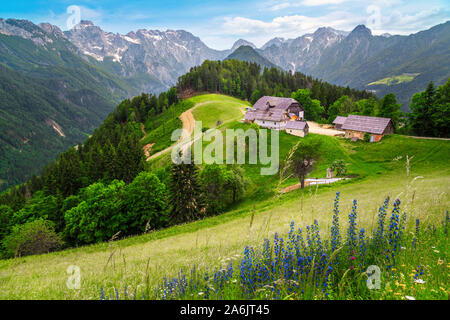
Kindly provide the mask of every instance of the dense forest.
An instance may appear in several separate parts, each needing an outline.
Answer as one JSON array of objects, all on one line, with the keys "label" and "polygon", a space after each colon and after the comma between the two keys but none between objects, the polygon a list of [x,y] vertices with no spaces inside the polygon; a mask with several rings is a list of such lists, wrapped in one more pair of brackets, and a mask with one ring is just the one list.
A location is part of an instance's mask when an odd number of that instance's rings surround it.
[{"label": "dense forest", "polygon": [[187,91],[202,92],[217,92],[243,99],[253,100],[265,95],[285,97],[290,97],[292,92],[302,88],[307,89],[311,92],[311,98],[319,100],[326,111],[331,104],[344,95],[351,97],[356,100],[376,97],[371,92],[356,90],[346,87],[342,87],[330,84],[298,72],[293,74],[274,68],[264,68],[262,71],[259,64],[243,62],[235,60],[226,60],[224,61],[206,61],[200,66],[191,68],[190,72],[180,77],[177,87],[180,93]]},{"label": "dense forest", "polygon": [[[143,148],[144,127],[150,137],[155,132],[164,131],[170,121],[165,121],[163,115],[171,115],[171,119],[177,119],[181,111],[192,107],[184,98],[199,92],[219,92],[255,102],[262,95],[292,96],[304,106],[308,119],[329,122],[337,115],[356,113],[391,117],[398,123],[401,116],[395,95],[387,95],[379,101],[369,93],[335,86],[298,73],[292,74],[272,68],[261,70],[257,64],[229,60],[221,62],[207,61],[180,78],[177,86],[159,95],[145,94],[122,101],[97,130],[82,144],[72,147],[44,169],[40,176],[34,176],[26,182],[0,194],[0,230],[1,252],[5,257],[50,251],[58,248],[92,243],[144,232],[222,212],[230,205],[238,201],[247,183],[242,168],[234,165],[227,166],[205,165],[201,169],[194,165],[174,164],[152,171],[146,164]],[[30,244],[30,234],[36,234],[36,229],[44,239],[37,248]],[[448,108],[448,98],[442,98],[442,92],[448,92],[448,82],[446,89],[438,89],[434,101],[444,100]],[[419,105],[422,100],[418,96],[414,101]]]}]

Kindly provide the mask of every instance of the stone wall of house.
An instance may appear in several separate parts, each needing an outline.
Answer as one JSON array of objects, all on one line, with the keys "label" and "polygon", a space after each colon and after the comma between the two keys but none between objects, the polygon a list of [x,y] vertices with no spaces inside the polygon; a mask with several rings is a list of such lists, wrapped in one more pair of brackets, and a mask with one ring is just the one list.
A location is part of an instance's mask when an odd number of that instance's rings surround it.
[{"label": "stone wall of house", "polygon": [[[350,138],[356,137],[359,139],[363,140],[364,138],[365,132],[350,130],[345,130],[345,138],[352,139]],[[378,142],[382,139],[384,135],[382,134],[370,134],[371,138],[370,142],[371,141],[374,142]]]},{"label": "stone wall of house", "polygon": [[345,138],[349,138],[350,139],[354,137],[357,137],[359,139],[364,139],[364,136],[365,132],[350,130],[345,130]]},{"label": "stone wall of house", "polygon": [[286,132],[292,135],[298,136],[300,137],[304,137],[307,133],[305,135],[305,131],[301,130],[293,129],[286,129]]}]

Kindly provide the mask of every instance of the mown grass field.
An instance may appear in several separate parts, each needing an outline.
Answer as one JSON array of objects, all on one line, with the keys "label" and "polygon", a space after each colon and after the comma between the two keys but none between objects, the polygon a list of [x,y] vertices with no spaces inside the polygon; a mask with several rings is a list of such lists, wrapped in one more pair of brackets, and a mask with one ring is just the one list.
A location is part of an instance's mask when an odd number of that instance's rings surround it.
[{"label": "mown grass field", "polygon": [[193,116],[198,121],[202,121],[202,127],[207,128],[214,128],[224,123],[242,118],[245,112],[245,107],[250,106],[250,103],[231,97],[215,94],[208,94],[193,97],[188,100],[199,106],[197,106],[193,111]]},{"label": "mown grass field", "polygon": [[418,73],[414,73],[410,74],[404,74],[396,76],[388,77],[379,80],[368,84],[368,86],[375,85],[388,85],[386,86],[403,83],[407,83],[413,81],[415,77],[416,77],[420,74]]},{"label": "mown grass field", "polygon": [[[278,175],[262,177],[259,173],[260,165],[245,165],[246,176],[251,180],[247,196],[229,212],[203,220],[108,243],[104,243],[42,255],[0,261],[0,299],[99,299],[101,288],[110,293],[116,288],[126,287],[129,292],[142,289],[147,285],[153,287],[165,277],[175,276],[181,267],[188,271],[195,264],[198,270],[207,270],[223,266],[241,256],[245,245],[259,245],[264,238],[272,236],[275,232],[286,233],[292,220],[301,228],[317,219],[323,233],[330,229],[333,201],[336,191],[341,191],[341,215],[346,218],[351,209],[353,199],[358,199],[358,228],[363,226],[370,232],[376,223],[379,206],[387,196],[402,199],[402,207],[408,214],[408,227],[413,228],[416,216],[424,223],[441,221],[450,206],[450,171],[448,164],[450,145],[448,141],[414,139],[396,135],[386,137],[379,143],[350,142],[341,138],[314,135],[310,135],[305,139],[318,139],[322,141],[321,150],[322,158],[310,176],[324,177],[326,169],[334,159],[344,159],[348,165],[349,173],[356,177],[352,180],[319,187],[312,187],[283,194],[276,192],[280,181]],[[81,290],[69,290],[66,285],[68,277],[66,270],[72,264],[81,268]],[[282,132],[280,136],[280,160],[285,158],[290,149],[300,138],[288,135]],[[167,154],[149,163],[151,168],[167,164]],[[237,121],[231,121],[219,128],[244,128],[247,126]],[[409,178],[405,166],[406,155],[411,157]],[[448,251],[432,259],[443,259],[447,265]],[[208,113],[203,113],[209,122],[214,123],[214,118]],[[296,179],[289,179],[282,186],[296,183]],[[344,229],[347,223],[344,217],[342,224]],[[194,99],[209,99],[209,97],[195,97]],[[202,112],[196,114],[203,120]]]}]

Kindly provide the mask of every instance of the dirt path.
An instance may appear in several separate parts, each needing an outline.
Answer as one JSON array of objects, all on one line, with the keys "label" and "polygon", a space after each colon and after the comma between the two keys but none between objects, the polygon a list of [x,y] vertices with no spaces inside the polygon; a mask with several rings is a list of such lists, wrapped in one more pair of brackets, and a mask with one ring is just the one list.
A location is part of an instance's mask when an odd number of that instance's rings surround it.
[{"label": "dirt path", "polygon": [[408,137],[418,139],[423,139],[434,140],[438,140],[449,141],[450,139],[450,138],[445,138],[433,137],[429,137],[413,136],[406,136]]},{"label": "dirt path", "polygon": [[[307,178],[306,180],[305,178],[304,186],[306,187],[316,185],[329,184],[342,180],[350,179],[348,178],[327,178],[319,179]],[[300,188],[301,187],[300,183],[298,183],[287,187],[280,190],[280,193],[286,193]]]},{"label": "dirt path", "polygon": [[[194,126],[195,120],[192,111],[201,106],[207,104],[213,103],[215,101],[203,101],[205,102],[198,103],[190,109],[182,113],[179,117],[182,122],[182,127],[184,130],[182,135],[176,144],[173,145],[148,157],[147,156],[147,161],[156,158],[172,149],[174,145],[180,144],[184,140],[190,137],[194,130]],[[194,141],[190,141],[190,143],[182,146],[182,151],[186,150]],[[242,105],[245,107],[240,108],[242,114],[245,114],[245,109],[246,105]],[[233,120],[228,120],[220,125],[222,125]]]},{"label": "dirt path", "polygon": [[[154,143],[151,143],[144,145],[143,148],[146,159],[148,160],[149,156],[150,156],[151,148],[153,147]],[[142,131],[144,135],[141,139],[141,141],[145,139],[147,135],[147,132],[145,130],[145,126],[143,123],[141,126],[141,131]]]},{"label": "dirt path", "polygon": [[140,139],[143,140],[147,135],[146,131],[145,130],[145,126],[142,122],[141,127],[141,131],[142,131],[144,135],[143,138]]},{"label": "dirt path", "polygon": [[[182,135],[176,144],[173,145],[152,155],[149,157],[147,157],[147,161],[156,158],[172,149],[174,145],[181,143],[182,141],[191,136],[194,130],[194,124],[195,120],[193,116],[192,111],[196,108],[209,103],[211,103],[214,101],[207,101],[205,102],[197,103],[195,106],[188,110],[182,113],[179,117],[182,122],[182,127],[184,130]],[[183,145],[183,149],[187,148]]]},{"label": "dirt path", "polygon": [[192,112],[193,109],[199,105],[196,105],[195,107],[188,110],[183,113],[179,117],[182,122],[183,133],[179,140],[179,142],[191,136],[194,130],[194,123],[195,121]]},{"label": "dirt path", "polygon": [[311,133],[330,136],[335,136],[344,135],[344,132],[337,130],[333,129],[329,129],[321,127],[318,123],[310,121],[307,121],[307,123],[309,127],[309,132]]}]

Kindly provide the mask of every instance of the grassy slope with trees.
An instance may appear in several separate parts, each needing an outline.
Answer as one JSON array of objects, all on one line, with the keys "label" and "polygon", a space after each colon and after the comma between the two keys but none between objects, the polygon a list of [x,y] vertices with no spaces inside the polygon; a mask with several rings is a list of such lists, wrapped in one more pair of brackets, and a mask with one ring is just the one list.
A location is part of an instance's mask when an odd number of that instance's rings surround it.
[{"label": "grassy slope with trees", "polygon": [[[193,106],[193,100],[177,102],[173,90],[159,96],[142,95],[131,100],[125,100],[85,144],[62,155],[43,175],[12,193],[3,195],[1,201],[15,208],[1,207],[3,217],[10,215],[19,223],[29,220],[49,219],[56,223],[56,231],[63,231],[64,240],[72,244],[83,244],[145,232],[167,226],[173,216],[173,206],[166,211],[167,217],[153,214],[159,211],[166,196],[173,196],[174,192],[164,193],[164,187],[173,188],[174,166],[170,167],[165,159],[156,159],[146,169],[152,173],[136,175],[143,170],[141,140],[143,135],[139,123],[145,123],[147,128],[159,129],[170,120],[175,120],[181,112]],[[426,200],[435,187],[445,191],[445,180],[448,175],[447,166],[443,163],[449,156],[448,142],[419,140],[394,135],[377,144],[354,143],[331,137],[310,135],[304,140],[320,141],[322,157],[311,174],[320,176],[334,160],[343,159],[348,165],[348,174],[359,177],[351,181],[318,188],[316,193],[329,196],[336,188],[353,192],[352,197],[360,196],[373,206],[381,200],[376,197],[377,192],[392,193],[404,189],[404,183],[399,179],[403,174],[403,166],[399,156],[414,155],[412,170],[427,177],[420,192]],[[213,231],[216,238],[216,225],[231,223],[236,226],[236,234],[242,235],[242,221],[253,212],[284,212],[284,218],[294,217],[299,198],[293,193],[280,196],[275,190],[280,187],[278,175],[267,179],[259,175],[259,166],[243,165],[240,171],[230,167],[203,167],[200,172],[192,172],[201,182],[201,190],[191,192],[208,193],[205,215],[213,217],[183,226],[176,226],[119,242],[125,247],[130,246],[130,253],[148,246],[155,248],[153,243],[141,244],[155,236],[158,241],[168,236],[183,237],[184,232],[209,232]],[[280,136],[281,144],[280,158],[284,159],[298,138],[282,132]],[[78,250],[104,255],[105,243],[80,249],[68,250],[49,255],[53,257],[63,257]],[[222,255],[240,249],[247,239],[237,237],[225,245],[219,240]],[[182,262],[187,267],[186,257],[175,249],[181,261],[170,255],[174,262],[169,268],[178,268]],[[435,211],[439,212],[449,204],[445,193],[437,200]],[[311,217],[321,216],[310,188]],[[218,128],[246,128],[249,126],[231,120]],[[250,185],[238,200],[233,198],[233,190],[246,184]],[[9,261],[2,265],[5,272],[4,281],[9,282]],[[193,242],[186,242],[183,250],[192,251]],[[74,166],[81,175],[75,177],[71,175]],[[284,219],[277,220],[273,227],[285,227],[280,224]],[[163,274],[159,271],[154,274],[154,282]],[[98,279],[89,278],[98,290]],[[204,96],[191,99],[197,101],[211,98]],[[308,195],[308,191],[300,191],[302,199]],[[131,208],[136,208],[135,215],[130,219]],[[136,263],[142,259],[140,255],[133,258]],[[173,245],[167,245],[163,250],[174,249]],[[43,286],[43,292],[55,285]],[[95,289],[90,289],[88,295],[95,295]],[[226,210],[231,213],[214,216]],[[16,235],[22,235],[24,230],[17,230]],[[306,208],[301,200],[301,212]],[[133,221],[140,221],[139,225],[133,225]],[[293,180],[283,182],[288,186]],[[164,264],[158,259],[156,265]],[[132,197],[141,192],[141,197]],[[248,183],[241,182],[243,176]],[[186,182],[180,181],[175,182],[181,185]],[[156,209],[147,211],[148,206]],[[23,201],[32,195],[31,200]],[[102,227],[92,229],[94,225]],[[167,241],[176,240],[171,237]],[[215,198],[210,196],[223,195]]]},{"label": "grassy slope with trees", "polygon": [[[361,174],[360,178],[353,181],[295,191],[281,195],[274,192],[279,182],[279,176],[270,177],[262,184],[255,169],[253,173],[245,167],[246,175],[252,181],[245,198],[235,205],[226,213],[187,224],[179,225],[111,243],[101,243],[90,246],[53,253],[48,255],[27,257],[16,260],[5,260],[0,263],[0,273],[4,289],[2,297],[19,298],[99,298],[101,286],[110,293],[113,287],[122,288],[126,284],[130,292],[140,284],[145,286],[146,260],[150,259],[148,273],[150,287],[157,284],[166,275],[175,275],[182,266],[186,270],[195,263],[200,270],[209,270],[214,266],[220,266],[228,259],[235,259],[234,255],[241,253],[245,244],[258,244],[265,237],[287,230],[289,222],[294,219],[300,227],[317,219],[322,229],[329,228],[333,195],[336,190],[341,190],[341,212],[346,213],[350,211],[352,198],[357,198],[359,202],[359,225],[371,230],[376,220],[377,206],[387,196],[413,199],[408,208],[411,223],[417,216],[426,221],[436,221],[448,206],[448,168],[446,164],[450,151],[447,141],[420,140],[395,135],[389,137],[376,144],[348,141],[333,137],[310,135],[308,139],[321,139],[324,153],[315,174],[323,174],[323,169],[337,156],[348,160],[349,174]],[[69,264],[79,265],[83,273],[82,290],[75,292],[65,288],[65,270]],[[410,182],[418,175],[424,177],[413,182],[410,190],[406,189],[405,155],[412,156]],[[295,137],[282,134],[281,141],[285,144],[290,140],[293,145]],[[44,275],[39,275],[42,269],[50,270]]]}]

